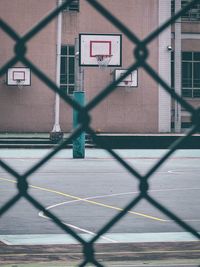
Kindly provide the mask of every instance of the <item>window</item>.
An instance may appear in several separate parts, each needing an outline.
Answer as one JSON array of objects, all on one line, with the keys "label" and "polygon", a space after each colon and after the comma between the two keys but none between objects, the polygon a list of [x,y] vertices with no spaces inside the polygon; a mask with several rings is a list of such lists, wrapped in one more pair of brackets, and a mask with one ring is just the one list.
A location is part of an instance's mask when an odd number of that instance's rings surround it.
[{"label": "window", "polygon": [[75,59],[74,50],[74,46],[67,45],[61,47],[61,61],[60,80],[60,88],[66,92],[66,94],[73,94],[75,84],[74,69],[74,63]]},{"label": "window", "polygon": [[[71,2],[63,11],[72,11],[79,12],[79,0],[75,0]],[[63,0],[64,3],[66,0]]]},{"label": "window", "polygon": [[[200,4],[198,3],[196,3],[193,7],[184,14],[183,14],[181,18],[182,18],[182,21],[200,21]],[[175,13],[175,0],[172,0],[171,3],[171,14],[174,15]],[[181,6],[182,8],[186,6],[191,0],[182,0],[181,2]]]},{"label": "window", "polygon": [[192,98],[199,97],[200,97],[200,52],[182,52],[182,92],[183,96],[194,97]]},{"label": "window", "polygon": [[[182,52],[182,96],[185,97],[195,98],[200,97],[200,52]],[[172,89],[174,86],[174,53],[172,53],[172,66],[171,71]]]}]

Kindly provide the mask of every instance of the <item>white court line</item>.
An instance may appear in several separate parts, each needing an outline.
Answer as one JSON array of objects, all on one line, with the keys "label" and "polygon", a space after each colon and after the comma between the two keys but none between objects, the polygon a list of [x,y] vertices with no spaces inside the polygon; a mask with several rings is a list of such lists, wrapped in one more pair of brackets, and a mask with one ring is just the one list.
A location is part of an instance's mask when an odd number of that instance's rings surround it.
[{"label": "white court line", "polygon": [[[69,224],[62,222],[63,224],[69,227],[80,231],[91,235],[93,236],[97,236],[96,235],[95,233],[82,228],[76,226],[71,224]],[[108,241],[112,243],[117,243],[119,242],[115,240],[104,236],[102,235],[100,238]],[[39,216],[46,219],[51,219],[47,217],[47,215],[46,217],[42,211],[41,213],[40,211]]]},{"label": "white court line", "polygon": [[189,170],[171,170],[167,171],[168,173],[173,174],[187,174],[192,172],[193,174],[198,173],[199,175],[200,170],[196,169],[195,170],[193,169]]},{"label": "white court line", "polygon": [[[138,194],[140,192],[138,191],[134,191],[130,192],[118,193],[107,195],[94,196],[86,198],[85,198],[78,200],[72,200],[54,204],[45,208],[47,210],[49,210],[62,205],[78,202],[80,202],[84,200],[88,200],[104,198],[109,197],[117,196],[134,194]],[[182,188],[176,189],[172,188],[174,189],[161,189],[149,190],[149,192],[157,192],[174,191],[179,191],[196,190],[200,190],[200,188]],[[94,235],[96,234],[85,229],[69,224],[63,223],[66,225],[73,228],[92,235]],[[48,219],[48,217],[44,215],[44,214],[41,210],[38,215],[43,218]],[[200,221],[200,219],[190,219],[192,220],[182,219],[185,221],[192,221],[196,222]],[[113,242],[118,242],[116,241],[111,239],[110,241]],[[173,221],[171,220],[164,220],[167,222]],[[107,239],[109,239],[103,236],[102,237],[102,238]]]},{"label": "white court line", "polygon": [[[64,224],[69,227],[80,231],[91,235],[93,236],[97,236],[96,235],[95,233],[82,228],[76,226],[71,224],[69,224],[62,222]],[[117,243],[119,242],[115,240],[104,236],[102,235],[100,238],[108,241],[112,243]],[[40,211],[38,215],[40,215],[38,216],[46,219],[51,219],[47,216],[43,214],[45,213],[42,211]],[[49,210],[50,210],[50,209],[65,203],[67,202],[63,202],[61,203],[60,203],[50,206],[44,209]],[[68,202],[68,203],[71,202],[76,202],[81,200],[73,200]],[[85,200],[87,200],[86,198]]]},{"label": "white court line", "polygon": [[[115,196],[129,194],[135,194],[139,192],[137,190],[136,192],[132,192],[118,193],[108,195],[98,196],[91,197],[87,198],[85,200],[93,198],[102,198]],[[166,191],[189,190],[199,190],[200,188],[181,188],[179,189],[163,189],[151,190],[148,191],[152,192],[154,191],[159,192]],[[84,201],[84,199],[76,197],[78,199],[71,201],[59,203],[55,204],[56,205],[49,206],[49,209],[54,207],[57,206],[61,205],[65,203],[67,204],[68,203],[76,201],[76,202],[80,201]],[[0,178],[0,180],[5,180],[14,183],[16,183],[16,181],[3,178]],[[44,188],[42,189],[42,188],[31,185],[30,186],[30,187],[44,190]],[[46,190],[50,192],[55,192],[59,193],[56,191],[52,191],[45,189]],[[78,228],[82,231],[85,229]],[[107,206],[107,207],[111,207],[112,208],[111,206]],[[114,242],[115,242],[115,240],[111,241]],[[167,220],[163,220],[161,221],[165,221]],[[46,210],[48,208],[47,206]],[[94,233],[93,233],[94,235],[96,234]],[[75,225],[74,227],[76,227]],[[87,231],[86,229],[85,231]],[[41,217],[41,214],[40,215]]]},{"label": "white court line", "polygon": [[[45,209],[48,210],[52,209],[52,208],[66,204],[77,202],[82,202],[80,201],[87,200],[98,199],[110,197],[116,196],[127,195],[133,194],[137,194],[140,192],[138,191],[132,191],[130,192],[117,193],[106,195],[94,196],[86,198],[79,199],[77,200],[73,200],[62,202],[46,207]],[[200,190],[200,188],[178,188],[178,189],[173,188],[171,189],[159,189],[149,190],[149,192],[158,192],[175,191],[179,191],[196,190]]]}]

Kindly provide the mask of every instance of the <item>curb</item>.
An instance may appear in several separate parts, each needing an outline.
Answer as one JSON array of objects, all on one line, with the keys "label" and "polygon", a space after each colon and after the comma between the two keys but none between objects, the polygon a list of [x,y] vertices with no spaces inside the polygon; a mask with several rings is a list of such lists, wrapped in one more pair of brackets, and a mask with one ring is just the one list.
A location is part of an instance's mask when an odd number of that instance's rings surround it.
[{"label": "curb", "polygon": [[[107,266],[112,267],[111,263],[116,266],[125,267],[126,265],[130,267],[132,262],[136,267],[138,262],[143,263],[158,263],[163,267],[165,262],[166,266],[180,266],[176,263],[184,264],[181,266],[198,266],[200,263],[200,242],[175,242],[167,243],[169,242],[159,243],[160,242],[148,244],[144,243],[140,243],[106,244],[95,244],[95,259],[104,265],[102,266]],[[32,267],[46,266],[51,267],[56,266],[54,267],[69,266],[67,267],[77,266],[84,260],[84,256],[82,252],[83,249],[81,245],[74,245],[34,246],[5,246],[0,244],[1,251],[0,254],[0,261],[1,267],[23,267],[27,266]]]}]

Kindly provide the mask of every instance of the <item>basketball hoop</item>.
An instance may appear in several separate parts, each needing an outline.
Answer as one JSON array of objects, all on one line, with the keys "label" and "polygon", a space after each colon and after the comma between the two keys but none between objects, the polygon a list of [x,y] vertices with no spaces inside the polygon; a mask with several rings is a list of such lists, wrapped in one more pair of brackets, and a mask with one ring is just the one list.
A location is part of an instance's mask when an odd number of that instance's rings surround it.
[{"label": "basketball hoop", "polygon": [[132,81],[125,80],[123,81],[126,87],[131,87],[132,83]]},{"label": "basketball hoop", "polygon": [[132,92],[132,81],[126,80],[124,81],[123,81],[125,85],[125,91],[128,92]]},{"label": "basketball hoop", "polygon": [[104,69],[108,66],[109,62],[111,61],[112,55],[95,55],[97,62],[97,63],[99,66],[99,68]]},{"label": "basketball hoop", "polygon": [[23,88],[24,84],[24,80],[17,79],[16,81],[17,85],[18,88],[21,89]]}]

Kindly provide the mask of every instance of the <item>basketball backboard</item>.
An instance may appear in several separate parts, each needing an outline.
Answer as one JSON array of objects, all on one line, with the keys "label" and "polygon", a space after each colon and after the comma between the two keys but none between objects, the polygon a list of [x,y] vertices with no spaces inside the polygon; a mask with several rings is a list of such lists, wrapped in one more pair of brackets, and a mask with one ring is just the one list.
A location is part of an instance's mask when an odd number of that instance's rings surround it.
[{"label": "basketball backboard", "polygon": [[9,68],[7,72],[7,85],[17,86],[21,85],[26,86],[30,86],[31,84],[31,72],[29,68],[23,67],[15,67],[13,68]]},{"label": "basketball backboard", "polygon": [[[117,85],[120,87],[137,87],[138,85],[138,71],[136,70],[134,71],[128,75],[125,79],[122,79],[124,80]],[[127,70],[125,69],[115,69],[114,72],[114,79],[116,80],[120,78]]]},{"label": "basketball backboard", "polygon": [[79,65],[82,66],[87,66],[94,67],[99,66],[100,61],[106,59],[110,59],[106,63],[108,67],[119,67],[121,66],[122,56],[121,58],[122,50],[122,35],[120,34],[89,34],[81,33],[83,34],[79,34]]}]

